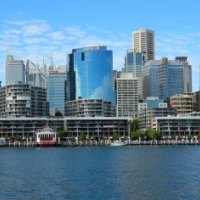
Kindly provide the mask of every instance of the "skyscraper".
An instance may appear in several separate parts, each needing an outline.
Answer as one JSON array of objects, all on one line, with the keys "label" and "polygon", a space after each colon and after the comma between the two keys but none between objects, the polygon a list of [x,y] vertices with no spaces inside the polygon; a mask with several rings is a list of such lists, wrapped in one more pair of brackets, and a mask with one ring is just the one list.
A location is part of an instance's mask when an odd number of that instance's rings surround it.
[{"label": "skyscraper", "polygon": [[31,85],[38,87],[47,88],[47,78],[45,74],[40,70],[39,66],[33,63],[32,61],[28,60],[27,59],[26,68],[26,82]]},{"label": "skyscraper", "polygon": [[137,53],[133,51],[135,50],[128,50],[125,59],[125,71],[128,73],[132,73],[134,78],[135,77],[138,78],[138,88],[139,98],[142,99],[142,70],[144,62],[144,58],[143,53]]},{"label": "skyscraper", "polygon": [[64,106],[66,99],[66,81],[67,77],[66,73],[59,73],[55,71],[56,72],[50,72],[48,76],[48,95],[49,107],[50,115],[55,115],[58,110],[63,116],[64,114]]},{"label": "skyscraper", "polygon": [[167,58],[163,58],[160,60],[153,60],[146,63],[143,70],[143,98],[146,98],[151,96],[158,97],[163,99],[167,99],[176,94],[183,94],[184,92],[184,78],[183,71],[184,73],[184,68],[182,63],[175,60],[168,60]]},{"label": "skyscraper", "polygon": [[67,59],[67,63],[69,70],[68,74],[69,88],[68,86],[70,95],[69,98],[70,100],[85,99],[100,99],[113,102],[115,105],[115,97],[113,87],[113,60],[112,62],[113,57],[111,50],[107,50],[106,46],[91,46],[93,47],[88,47],[76,49],[73,49],[71,54],[68,55]]},{"label": "skyscraper", "polygon": [[183,70],[184,86],[184,93],[192,92],[192,66],[190,65],[189,64],[187,60],[187,57],[182,56],[180,57],[181,56],[177,57],[174,59],[178,62],[182,63],[183,65]]},{"label": "skyscraper", "polygon": [[132,50],[133,48],[135,52],[139,53],[143,53],[145,58],[145,62],[150,60],[154,60],[155,55],[154,46],[154,32],[152,30],[144,29],[140,29],[138,30],[133,32],[132,35]]},{"label": "skyscraper", "polygon": [[122,117],[137,117],[138,109],[139,98],[138,97],[138,79],[133,77],[133,74],[131,73],[121,73],[120,78],[117,78],[116,82],[117,88],[117,116]]},{"label": "skyscraper", "polygon": [[12,83],[17,82],[23,84],[25,84],[25,68],[24,61],[22,60],[14,60],[14,56],[12,55],[7,55],[6,64],[6,85]]}]

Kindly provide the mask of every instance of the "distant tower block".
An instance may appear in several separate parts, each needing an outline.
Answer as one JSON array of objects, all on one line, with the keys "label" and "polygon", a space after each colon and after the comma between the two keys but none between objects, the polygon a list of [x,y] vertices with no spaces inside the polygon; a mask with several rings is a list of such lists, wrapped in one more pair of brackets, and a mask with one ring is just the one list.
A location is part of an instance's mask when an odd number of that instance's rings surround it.
[{"label": "distant tower block", "polygon": [[132,35],[132,50],[133,48],[135,52],[139,53],[143,53],[145,58],[145,61],[154,60],[155,58],[154,41],[154,32],[152,30],[144,29],[140,29],[138,30],[133,32]]}]

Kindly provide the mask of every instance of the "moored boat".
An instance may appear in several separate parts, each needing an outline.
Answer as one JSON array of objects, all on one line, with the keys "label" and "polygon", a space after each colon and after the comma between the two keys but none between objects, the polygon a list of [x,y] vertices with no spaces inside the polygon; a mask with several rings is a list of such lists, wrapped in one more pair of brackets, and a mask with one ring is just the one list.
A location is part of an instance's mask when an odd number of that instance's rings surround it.
[{"label": "moored boat", "polygon": [[39,131],[35,133],[35,145],[41,147],[57,146],[58,144],[56,132],[52,131],[54,130],[50,128],[43,128],[45,129],[37,130]]},{"label": "moored boat", "polygon": [[123,146],[127,145],[125,142],[117,140],[117,141],[112,142],[111,141],[110,146]]}]

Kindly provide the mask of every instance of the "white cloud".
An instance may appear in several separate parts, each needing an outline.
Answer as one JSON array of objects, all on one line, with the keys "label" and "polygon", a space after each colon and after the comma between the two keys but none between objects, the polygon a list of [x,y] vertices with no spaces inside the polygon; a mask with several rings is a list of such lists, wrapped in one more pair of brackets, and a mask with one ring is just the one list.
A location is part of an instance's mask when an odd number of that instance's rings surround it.
[{"label": "white cloud", "polygon": [[46,35],[50,38],[49,39],[57,41],[62,41],[66,39],[66,37],[64,33],[60,31],[55,31],[57,32],[52,32]]},{"label": "white cloud", "polygon": [[77,26],[74,26],[70,27],[65,27],[64,30],[67,35],[72,36],[79,38],[82,38],[86,36],[86,33],[85,32],[81,27]]},{"label": "white cloud", "polygon": [[38,35],[42,35],[48,32],[49,30],[50,32],[50,27],[46,24],[34,24],[28,25],[29,24],[25,25],[22,27],[23,34],[26,36]]},{"label": "white cloud", "polygon": [[[0,71],[5,71],[5,57],[8,51],[10,52],[20,59],[26,60],[28,58],[39,64],[42,64],[43,56],[44,54],[47,65],[52,55],[55,65],[66,64],[66,53],[70,53],[73,48],[78,48],[87,46],[102,45],[106,45],[108,49],[113,50],[113,64],[114,68],[120,70],[124,63],[124,59],[127,49],[131,49],[131,33],[122,33],[124,32],[114,33],[110,30],[106,30],[95,27],[84,27],[76,26],[56,28],[52,27],[47,21],[38,19],[23,20],[8,20],[0,23]],[[189,62],[192,66],[195,83],[198,77],[200,58],[199,54],[200,50],[200,32],[195,33],[159,32],[156,35],[155,42],[156,58],[159,59],[163,57],[168,57],[169,59],[173,59],[177,56],[187,56]],[[3,79],[4,75],[1,72],[0,78]]]},{"label": "white cloud", "polygon": [[23,41],[25,43],[23,44],[29,45],[36,44],[41,45],[41,43],[49,42],[48,41],[48,39],[43,37],[25,37]]}]

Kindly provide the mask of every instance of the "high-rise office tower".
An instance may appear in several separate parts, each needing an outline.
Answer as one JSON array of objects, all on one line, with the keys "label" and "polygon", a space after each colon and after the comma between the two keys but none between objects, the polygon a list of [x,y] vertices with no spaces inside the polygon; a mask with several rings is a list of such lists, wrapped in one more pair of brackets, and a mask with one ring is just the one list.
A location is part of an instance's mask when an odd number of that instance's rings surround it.
[{"label": "high-rise office tower", "polygon": [[138,109],[139,98],[138,95],[138,79],[133,77],[133,74],[131,73],[121,73],[120,78],[118,78],[116,79],[117,91],[117,116],[120,117],[137,117]]},{"label": "high-rise office tower", "polygon": [[31,85],[38,87],[47,88],[47,78],[45,74],[40,70],[39,66],[33,63],[32,61],[28,60],[27,59],[26,68],[26,82]]},{"label": "high-rise office tower", "polygon": [[184,92],[184,68],[183,63],[179,62],[175,60],[168,60],[167,58],[163,58],[160,60],[153,60],[146,63],[143,69],[143,98],[146,98],[151,96],[158,97],[164,99],[168,99],[173,95],[179,94],[183,94]]},{"label": "high-rise office tower", "polygon": [[67,55],[67,65],[69,69],[68,74],[68,80],[69,100],[86,99],[101,99],[105,101],[111,101],[115,105],[115,97],[113,87],[113,55],[111,50],[107,50],[106,46],[91,46],[93,47],[88,47],[76,49],[73,49],[71,54]]},{"label": "high-rise office tower", "polygon": [[133,32],[132,35],[132,50],[133,48],[135,52],[139,53],[143,53],[145,58],[145,62],[149,61],[150,60],[154,60],[155,55],[154,44],[154,32],[152,30],[144,29],[140,29],[138,30]]},{"label": "high-rise office tower", "polygon": [[137,53],[133,51],[135,50],[128,50],[125,59],[125,71],[128,73],[132,73],[134,78],[135,77],[138,78],[138,88],[139,98],[142,99],[142,70],[144,62],[144,57],[143,53]]},{"label": "high-rise office tower", "polygon": [[24,61],[22,60],[14,60],[14,56],[12,55],[7,55],[6,64],[6,85],[12,83],[16,83],[16,82],[18,83],[25,84],[25,68]]},{"label": "high-rise office tower", "polygon": [[187,60],[187,57],[181,56],[177,57],[174,59],[178,62],[182,63],[183,65],[183,71],[184,87],[184,93],[191,93],[192,91],[192,66],[190,65],[189,64]]},{"label": "high-rise office tower", "polygon": [[50,115],[55,115],[58,110],[62,115],[64,115],[64,105],[67,97],[66,92],[66,81],[67,77],[66,73],[61,73],[54,71],[56,72],[51,71],[53,72],[49,72],[48,79],[48,95],[49,107]]}]

